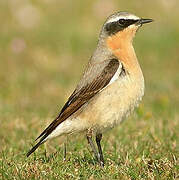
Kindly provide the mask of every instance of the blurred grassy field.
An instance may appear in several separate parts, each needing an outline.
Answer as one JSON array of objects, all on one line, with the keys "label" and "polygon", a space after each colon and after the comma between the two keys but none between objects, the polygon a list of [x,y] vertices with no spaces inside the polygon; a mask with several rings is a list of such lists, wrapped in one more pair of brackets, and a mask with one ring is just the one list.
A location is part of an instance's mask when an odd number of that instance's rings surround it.
[{"label": "blurred grassy field", "polygon": [[[179,131],[179,21],[179,0],[164,0],[138,1],[106,0],[86,1],[74,0],[46,0],[42,1],[0,0],[0,127],[0,179],[101,179],[177,179],[179,173],[177,157],[179,153],[177,144]],[[79,79],[83,69],[95,48],[98,35],[101,27],[107,16],[114,12],[123,10],[128,11],[145,18],[153,18],[155,22],[142,28],[137,34],[134,43],[137,55],[144,73],[146,86],[145,96],[140,106],[132,116],[120,126],[106,133],[102,143],[106,165],[102,170],[93,158],[85,138],[81,136],[69,138],[68,144],[67,161],[63,162],[63,152],[62,139],[56,139],[43,146],[30,158],[26,158],[25,154],[29,149],[38,135],[54,118],[74,88]],[[46,148],[48,154],[44,154]]]}]

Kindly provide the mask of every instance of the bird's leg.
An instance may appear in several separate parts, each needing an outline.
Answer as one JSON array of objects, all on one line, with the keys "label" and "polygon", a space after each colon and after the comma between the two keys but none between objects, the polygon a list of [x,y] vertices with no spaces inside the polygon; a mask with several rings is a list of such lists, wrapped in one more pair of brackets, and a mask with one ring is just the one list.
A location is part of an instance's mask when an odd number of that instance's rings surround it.
[{"label": "bird's leg", "polygon": [[68,136],[65,137],[64,146],[64,156],[63,160],[66,161],[67,149]]},{"label": "bird's leg", "polygon": [[97,134],[96,137],[96,142],[97,144],[100,157],[100,162],[101,166],[104,166],[104,161],[103,154],[100,142],[102,138],[102,134]]},{"label": "bird's leg", "polygon": [[67,148],[67,144],[68,143],[64,142],[64,156],[63,160],[66,161],[66,156]]},{"label": "bird's leg", "polygon": [[87,133],[86,137],[87,135],[87,140],[90,145],[93,152],[95,156],[95,157],[100,164],[100,157],[94,144],[92,138],[92,133]]}]

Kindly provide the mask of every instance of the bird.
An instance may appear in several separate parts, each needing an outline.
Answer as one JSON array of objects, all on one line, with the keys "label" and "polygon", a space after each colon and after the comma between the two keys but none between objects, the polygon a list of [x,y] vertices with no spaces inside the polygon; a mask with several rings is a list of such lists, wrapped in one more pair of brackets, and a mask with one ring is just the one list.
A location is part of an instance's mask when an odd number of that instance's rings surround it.
[{"label": "bird", "polygon": [[[94,52],[89,60],[80,80],[75,89],[63,107],[58,115],[44,131],[38,136],[36,140],[39,140],[26,155],[28,157],[41,145],[47,141],[58,136],[72,134],[80,132],[85,132],[87,140],[92,150],[97,161],[102,166],[104,166],[104,159],[101,145],[102,135],[104,132],[118,125],[131,114],[134,108],[138,106],[144,94],[144,79],[133,45],[133,38],[140,27],[144,24],[152,22],[152,19],[145,19],[124,11],[120,11],[109,16],[103,25],[101,30],[99,36],[96,48]],[[96,141],[96,146],[94,143],[94,137]]]}]

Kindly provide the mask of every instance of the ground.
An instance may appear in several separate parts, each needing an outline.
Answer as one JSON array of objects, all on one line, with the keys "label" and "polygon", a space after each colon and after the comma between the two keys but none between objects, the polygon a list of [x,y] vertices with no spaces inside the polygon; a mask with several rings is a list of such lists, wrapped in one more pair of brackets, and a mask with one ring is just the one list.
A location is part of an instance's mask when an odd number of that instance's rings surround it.
[{"label": "ground", "polygon": [[[76,1],[55,0],[33,1],[7,0],[9,1],[0,1],[0,20],[1,24],[0,33],[0,130],[0,179],[127,179],[179,179],[179,165],[177,160],[179,153],[177,144],[179,131],[179,90],[179,43],[179,20],[178,1],[174,0],[168,1],[161,0],[155,1],[135,1],[130,3],[118,0]],[[144,18],[154,18],[154,23],[143,26],[139,31],[134,41],[134,46],[145,77],[146,92],[142,102],[133,115],[116,128],[105,133],[102,141],[105,163],[105,167],[101,168],[94,158],[84,136],[80,135],[68,137],[67,156],[66,161],[63,160],[63,144],[64,138],[58,138],[40,147],[29,159],[25,155],[35,142],[33,141],[40,133],[56,116],[67,99],[75,88],[84,67],[91,55],[95,47],[99,31],[107,15],[119,10],[126,10]]]}]

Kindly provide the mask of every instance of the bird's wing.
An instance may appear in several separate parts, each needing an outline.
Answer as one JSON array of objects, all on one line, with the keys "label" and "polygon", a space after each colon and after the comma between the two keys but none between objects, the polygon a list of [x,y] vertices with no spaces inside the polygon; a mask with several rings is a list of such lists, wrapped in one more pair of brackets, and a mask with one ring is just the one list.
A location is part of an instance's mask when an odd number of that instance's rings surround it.
[{"label": "bird's wing", "polygon": [[109,81],[113,81],[116,74],[116,72],[119,76],[124,70],[122,64],[116,59],[110,59],[94,65],[88,68],[86,72],[84,73],[83,77],[77,87],[64,106],[56,119],[44,130],[36,140],[40,138],[41,138],[39,142],[27,153],[27,157],[28,156],[37,149],[38,146],[44,142],[49,134],[61,123],[77,111],[86,103],[100,91],[112,82]]}]

